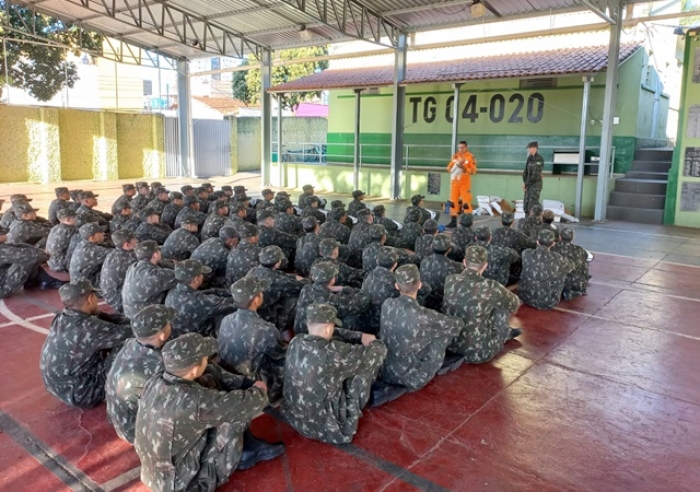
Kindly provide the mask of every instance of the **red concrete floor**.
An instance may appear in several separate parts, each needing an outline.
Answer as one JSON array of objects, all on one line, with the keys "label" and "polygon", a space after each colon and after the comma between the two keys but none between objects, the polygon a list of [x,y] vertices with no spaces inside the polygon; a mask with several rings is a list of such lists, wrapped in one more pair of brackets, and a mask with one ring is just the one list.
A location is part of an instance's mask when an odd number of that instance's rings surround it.
[{"label": "red concrete floor", "polygon": [[[377,490],[532,491],[700,491],[700,348],[700,327],[696,319],[700,306],[700,268],[652,260],[640,260],[598,253],[591,269],[593,277],[588,296],[567,302],[549,313],[523,307],[517,315],[525,334],[491,363],[463,368],[437,379],[422,390],[382,407],[365,411],[353,445],[331,446],[304,439],[273,416],[264,415],[252,423],[255,434],[287,443],[285,457],[233,475],[222,491],[373,491]],[[61,491],[65,490],[146,491],[138,479],[138,459],[130,446],[120,441],[106,421],[104,405],[84,412],[65,406],[44,392],[38,368],[39,352],[53,312],[60,306],[56,292],[25,293],[0,303],[0,373],[6,375],[0,388],[0,491]]]}]

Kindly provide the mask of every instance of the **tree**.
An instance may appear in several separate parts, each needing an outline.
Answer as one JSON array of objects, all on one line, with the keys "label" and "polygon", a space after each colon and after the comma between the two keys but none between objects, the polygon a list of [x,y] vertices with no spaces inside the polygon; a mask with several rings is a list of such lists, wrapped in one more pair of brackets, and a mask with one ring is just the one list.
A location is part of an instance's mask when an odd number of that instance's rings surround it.
[{"label": "tree", "polygon": [[[233,73],[232,90],[233,97],[237,99],[246,103],[250,103],[250,92],[246,80],[246,76],[248,71],[242,70]],[[246,58],[241,65],[245,66],[249,65],[249,62]]]},{"label": "tree", "polygon": [[[72,88],[79,78],[75,64],[65,59],[70,51],[78,56],[82,48],[101,54],[102,44],[102,37],[98,34],[86,32],[78,26],[64,23],[47,15],[37,14],[30,10],[13,5],[6,6],[7,0],[0,0],[0,35],[5,41],[5,56],[0,57],[0,95],[6,79],[10,86],[23,89],[36,99],[43,102],[48,101],[67,86]],[[48,43],[59,44],[66,47],[49,46]]]},{"label": "tree", "polygon": [[[272,74],[272,86],[277,85],[297,79],[328,68],[328,61],[314,61],[273,67]],[[310,58],[328,55],[328,46],[321,46],[281,50],[278,57],[282,60],[290,60]],[[247,89],[247,97],[246,102],[254,104],[258,102],[260,98],[261,86],[260,69],[252,69],[247,71],[245,78]],[[290,93],[285,96],[282,103],[285,108],[295,109],[301,102],[320,96],[320,91],[311,93]],[[236,94],[234,85],[234,96]],[[234,84],[237,78],[234,77]]]}]

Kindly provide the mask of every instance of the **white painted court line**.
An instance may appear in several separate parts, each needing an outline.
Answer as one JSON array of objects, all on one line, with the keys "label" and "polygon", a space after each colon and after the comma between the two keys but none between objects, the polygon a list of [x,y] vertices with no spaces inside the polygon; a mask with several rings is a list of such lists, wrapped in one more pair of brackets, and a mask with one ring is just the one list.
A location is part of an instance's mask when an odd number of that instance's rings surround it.
[{"label": "white painted court line", "polygon": [[[12,312],[6,305],[4,300],[0,300],[0,314],[12,322],[12,324],[18,325],[36,332],[47,335],[50,331],[37,325],[36,325],[27,319],[27,320],[21,318]],[[54,313],[48,313],[48,316],[54,316]]]},{"label": "white painted court line", "polygon": [[110,492],[117,489],[130,482],[136,479],[140,479],[140,467],[136,467],[118,476],[113,479],[106,482],[102,485],[102,489],[106,492]]}]

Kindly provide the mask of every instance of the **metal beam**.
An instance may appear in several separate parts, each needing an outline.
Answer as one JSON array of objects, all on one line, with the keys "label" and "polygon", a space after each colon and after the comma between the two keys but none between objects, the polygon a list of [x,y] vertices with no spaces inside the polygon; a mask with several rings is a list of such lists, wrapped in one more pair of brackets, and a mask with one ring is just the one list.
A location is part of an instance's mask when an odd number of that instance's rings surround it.
[{"label": "metal beam", "polygon": [[618,78],[620,44],[622,27],[621,18],[621,0],[609,0],[609,11],[615,23],[610,25],[610,34],[604,98],[604,108],[601,138],[601,147],[599,169],[597,181],[594,220],[599,221],[606,221],[607,191],[612,151],[612,144],[616,106]]},{"label": "metal beam", "polygon": [[260,100],[261,108],[261,178],[263,187],[270,186],[271,174],[271,97],[268,91],[271,85],[271,72],[272,68],[271,61],[271,51],[266,49],[261,52],[261,96]]},{"label": "metal beam", "polygon": [[579,160],[577,172],[575,207],[575,216],[580,219],[582,215],[582,202],[585,162],[586,139],[588,120],[588,110],[591,84],[595,78],[586,74],[583,78],[584,88],[583,86],[583,93],[581,121],[579,152]]},{"label": "metal beam", "polygon": [[587,6],[590,11],[597,15],[611,25],[616,23],[616,19],[611,18],[607,13],[605,13],[603,9],[596,5],[595,6],[594,0],[581,0],[583,4]]},{"label": "metal beam", "polygon": [[354,144],[353,177],[353,189],[355,190],[359,189],[359,177],[361,161],[361,147],[360,143],[361,133],[361,94],[364,89],[354,89],[355,97],[354,129]]},{"label": "metal beam", "polygon": [[453,101],[452,105],[453,109],[452,134],[452,153],[456,152],[457,146],[459,139],[459,119],[460,113],[459,108],[461,107],[460,100],[460,90],[463,83],[457,83],[453,85]]},{"label": "metal beam", "polygon": [[192,156],[192,117],[190,109],[190,89],[188,73],[188,62],[185,60],[178,60],[178,75],[177,79],[178,87],[178,106],[177,110],[179,137],[179,152],[181,172],[181,176],[187,176],[194,177],[196,173]]},{"label": "metal beam", "polygon": [[277,104],[277,119],[276,123],[277,135],[277,153],[278,175],[278,187],[286,187],[286,175],[283,163],[283,139],[282,135],[283,127],[283,104],[284,96],[280,94],[276,96]]},{"label": "metal beam", "polygon": [[405,100],[406,88],[403,82],[406,78],[407,58],[407,35],[401,32],[398,37],[395,53],[393,107],[392,134],[392,141],[390,169],[390,191],[392,199],[400,199],[402,195],[401,182],[401,176],[403,160],[404,123],[405,119]]}]

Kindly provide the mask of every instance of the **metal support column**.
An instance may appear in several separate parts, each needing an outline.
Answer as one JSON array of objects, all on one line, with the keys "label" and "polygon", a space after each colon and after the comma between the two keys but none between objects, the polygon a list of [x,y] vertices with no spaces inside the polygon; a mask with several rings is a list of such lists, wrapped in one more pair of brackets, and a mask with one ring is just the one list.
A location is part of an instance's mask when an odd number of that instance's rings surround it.
[{"label": "metal support column", "polygon": [[361,108],[361,94],[364,89],[354,89],[355,96],[354,133],[354,146],[353,189],[357,190],[359,187],[360,159],[361,160],[360,132],[361,124],[360,126]]},{"label": "metal support column", "polygon": [[190,108],[190,86],[188,72],[188,64],[187,60],[178,60],[177,67],[178,101],[177,113],[178,121],[180,170],[181,176],[195,177],[194,159],[192,157],[192,120]]},{"label": "metal support column", "polygon": [[282,128],[283,124],[282,122],[283,114],[283,95],[281,94],[276,96],[277,102],[277,120],[276,124],[277,136],[277,153],[278,175],[278,187],[286,187],[285,179],[286,175],[283,165],[282,149],[283,147]]},{"label": "metal support column", "polygon": [[621,31],[622,27],[621,8],[620,0],[610,0],[608,4],[609,15],[615,23],[610,25],[610,32],[608,56],[608,63],[606,73],[603,119],[601,137],[601,150],[596,192],[594,221],[606,221],[607,193],[607,182],[610,177],[610,166],[617,92]]},{"label": "metal support column", "polygon": [[272,68],[271,59],[271,51],[266,49],[262,50],[260,72],[261,70],[261,96],[260,100],[261,104],[261,170],[262,186],[270,186],[271,172],[271,98],[268,90],[271,86],[271,72]]},{"label": "metal support column", "polygon": [[459,125],[460,113],[459,108],[461,107],[460,102],[460,92],[462,83],[453,84],[453,90],[454,90],[452,107],[453,107],[452,135],[452,147],[451,152],[454,153],[456,152],[459,139]]},{"label": "metal support column", "polygon": [[592,76],[587,75],[583,77],[583,95],[581,121],[579,152],[579,160],[577,174],[576,190],[575,209],[575,216],[580,219],[582,214],[582,199],[584,178],[586,141],[588,118],[588,112],[590,92],[591,83],[594,80]]},{"label": "metal support column", "polygon": [[392,199],[400,199],[402,194],[401,185],[401,173],[403,161],[403,146],[405,111],[405,99],[406,89],[403,83],[406,77],[407,53],[407,38],[406,34],[402,33],[398,36],[397,46],[395,50],[393,109],[391,166],[390,173],[390,191]]}]

